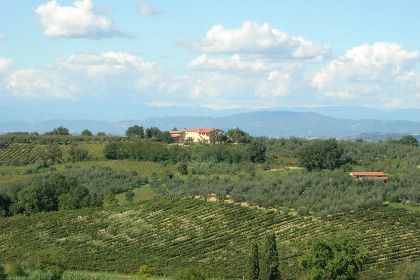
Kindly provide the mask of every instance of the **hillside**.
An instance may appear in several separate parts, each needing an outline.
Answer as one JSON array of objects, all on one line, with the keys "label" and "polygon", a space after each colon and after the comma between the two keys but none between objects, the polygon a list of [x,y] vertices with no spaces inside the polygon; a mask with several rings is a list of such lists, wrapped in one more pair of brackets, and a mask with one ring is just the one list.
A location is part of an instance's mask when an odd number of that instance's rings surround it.
[{"label": "hillside", "polygon": [[206,202],[196,199],[150,201],[149,203],[124,208],[90,209],[44,213],[28,216],[17,216],[0,219],[0,262],[47,249],[53,249],[62,253],[71,269],[129,272],[135,272],[141,264],[149,264],[155,273],[167,274],[182,267],[197,266],[213,275],[228,277],[245,277],[245,264],[247,251],[251,240],[260,240],[267,232],[274,231],[278,234],[281,258],[281,268],[285,279],[294,279],[301,273],[298,264],[305,240],[314,236],[333,233],[338,230],[351,229],[361,234],[365,246],[369,249],[371,260],[365,275],[368,279],[389,279],[398,264],[409,258],[420,260],[420,247],[419,214],[390,208],[383,208],[375,210],[358,211],[321,218],[312,216],[301,216],[291,213],[283,213],[279,211],[260,210],[219,202]]},{"label": "hillside", "polygon": [[146,127],[156,126],[163,130],[170,130],[175,127],[179,128],[190,127],[215,127],[227,130],[232,128],[239,127],[256,136],[283,137],[354,137],[373,133],[381,135],[395,134],[399,135],[406,134],[420,135],[420,123],[416,122],[392,120],[387,121],[370,119],[348,119],[332,117],[312,112],[266,111],[256,111],[256,112],[236,114],[227,116],[215,117],[183,116],[177,116],[150,118],[139,120],[130,120],[115,122],[81,120],[77,121],[53,120],[45,122],[35,123],[14,123],[0,122],[0,131],[34,131],[43,132],[51,130],[56,127],[63,126],[69,128],[72,133],[80,133],[83,129],[88,128],[94,132],[103,131],[107,133],[119,135],[124,135],[127,128],[135,124],[140,124]]}]

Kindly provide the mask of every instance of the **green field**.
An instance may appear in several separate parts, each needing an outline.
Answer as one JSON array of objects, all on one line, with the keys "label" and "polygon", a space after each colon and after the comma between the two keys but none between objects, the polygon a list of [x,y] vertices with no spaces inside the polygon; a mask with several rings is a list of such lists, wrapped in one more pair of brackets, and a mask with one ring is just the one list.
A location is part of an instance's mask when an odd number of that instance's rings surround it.
[{"label": "green field", "polygon": [[35,214],[31,216],[17,216],[0,219],[0,262],[7,262],[29,254],[48,249],[56,250],[64,256],[70,269],[97,271],[116,271],[127,274],[136,272],[139,266],[145,264],[150,265],[154,274],[167,275],[180,268],[195,266],[199,267],[212,276],[216,276],[241,278],[246,276],[246,256],[250,241],[262,239],[267,232],[275,232],[278,237],[281,260],[281,270],[286,279],[293,279],[301,273],[298,263],[305,243],[310,237],[328,234],[341,230],[353,230],[361,235],[363,245],[369,249],[370,261],[367,269],[364,273],[366,279],[390,279],[398,264],[407,259],[420,260],[420,214],[392,208],[382,208],[375,210],[358,211],[321,218],[307,215],[303,216],[271,210],[261,210],[220,202],[207,202],[197,199],[167,199],[148,202],[135,206],[106,209],[88,209]]}]

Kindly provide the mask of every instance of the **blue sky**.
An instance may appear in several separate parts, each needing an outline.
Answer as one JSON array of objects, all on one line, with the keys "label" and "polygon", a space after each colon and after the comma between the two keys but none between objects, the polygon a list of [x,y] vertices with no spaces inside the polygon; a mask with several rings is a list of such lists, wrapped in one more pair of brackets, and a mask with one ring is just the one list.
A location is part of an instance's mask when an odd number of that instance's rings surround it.
[{"label": "blue sky", "polygon": [[16,119],[30,120],[35,118],[85,118],[110,119],[141,118],[143,108],[182,107],[203,107],[217,109],[345,105],[364,106],[390,109],[407,108],[420,108],[420,33],[420,1],[261,1],[239,0],[186,1],[152,0],[147,1],[65,0],[0,0],[0,112],[0,117],[12,116]]}]

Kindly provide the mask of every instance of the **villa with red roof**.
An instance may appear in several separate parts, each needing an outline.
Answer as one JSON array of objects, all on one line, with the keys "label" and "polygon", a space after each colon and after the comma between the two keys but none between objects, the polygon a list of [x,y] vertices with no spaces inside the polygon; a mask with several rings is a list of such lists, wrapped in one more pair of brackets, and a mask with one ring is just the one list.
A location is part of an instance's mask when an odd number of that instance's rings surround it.
[{"label": "villa with red roof", "polygon": [[350,175],[358,179],[359,180],[372,180],[387,181],[388,179],[387,175],[383,172],[350,172]]},{"label": "villa with red roof", "polygon": [[171,137],[178,139],[176,140],[182,142],[188,141],[195,142],[209,143],[210,139],[210,134],[214,132],[215,133],[222,133],[224,132],[220,130],[215,128],[185,128],[181,130],[170,131]]}]

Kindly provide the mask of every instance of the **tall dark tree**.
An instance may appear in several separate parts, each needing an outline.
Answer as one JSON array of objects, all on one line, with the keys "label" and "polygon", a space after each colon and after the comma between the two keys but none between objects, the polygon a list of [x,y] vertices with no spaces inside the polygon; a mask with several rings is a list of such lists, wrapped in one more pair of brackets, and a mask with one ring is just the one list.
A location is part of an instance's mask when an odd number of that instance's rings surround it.
[{"label": "tall dark tree", "polygon": [[267,236],[264,248],[264,250],[260,259],[260,280],[280,280],[281,278],[279,267],[279,259],[276,241],[276,237],[274,233],[272,233]]},{"label": "tall dark tree", "polygon": [[249,260],[249,279],[252,280],[259,280],[260,267],[259,266],[259,256],[258,247],[257,243],[253,243],[251,247],[251,250]]},{"label": "tall dark tree", "polygon": [[137,137],[144,138],[145,134],[144,129],[142,126],[135,125],[130,127],[126,130],[126,136],[129,137]]}]

